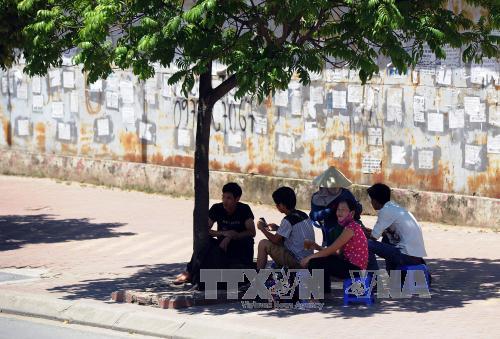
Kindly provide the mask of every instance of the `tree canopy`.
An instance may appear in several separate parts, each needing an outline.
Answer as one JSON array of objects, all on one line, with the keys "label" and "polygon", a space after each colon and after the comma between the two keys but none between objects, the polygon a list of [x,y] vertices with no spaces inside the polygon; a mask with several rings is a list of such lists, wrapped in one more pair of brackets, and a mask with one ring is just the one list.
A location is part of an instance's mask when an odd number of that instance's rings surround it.
[{"label": "tree canopy", "polygon": [[[445,58],[444,46],[463,47],[463,59],[467,61],[484,56],[498,56],[498,37],[489,34],[500,25],[499,1],[463,0],[468,3],[485,8],[485,14],[477,21],[445,8],[448,1],[380,0],[355,1],[304,0],[231,0],[227,1],[203,0],[192,2],[176,0],[21,0],[2,0],[2,24],[15,40],[5,39],[6,46],[2,46],[2,66],[8,65],[14,45],[24,52],[28,74],[43,73],[50,67],[60,65],[63,51],[77,47],[77,54],[73,61],[88,71],[90,82],[112,73],[112,65],[125,69],[130,68],[142,79],[150,77],[154,74],[153,62],[163,65],[174,63],[180,68],[170,82],[182,80],[186,91],[195,84],[194,77],[204,73],[211,61],[218,60],[228,66],[229,80],[225,85],[238,85],[238,95],[255,92],[261,100],[275,89],[285,89],[293,74],[298,74],[303,83],[309,82],[309,72],[318,72],[328,63],[358,69],[361,80],[366,80],[378,71],[377,58],[381,55],[389,57],[395,67],[402,71],[416,64],[421,56],[426,43],[439,58]],[[22,29],[23,41],[19,37]]]}]

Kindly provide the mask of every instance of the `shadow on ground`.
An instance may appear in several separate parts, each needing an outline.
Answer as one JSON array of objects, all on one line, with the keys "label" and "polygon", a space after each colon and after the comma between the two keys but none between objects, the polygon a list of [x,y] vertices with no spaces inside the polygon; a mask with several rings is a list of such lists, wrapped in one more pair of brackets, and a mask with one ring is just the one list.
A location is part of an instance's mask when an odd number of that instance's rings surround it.
[{"label": "shadow on ground", "polygon": [[70,285],[60,286],[49,289],[50,292],[57,292],[67,294],[62,298],[71,300],[83,298],[88,299],[109,300],[112,292],[120,290],[135,290],[154,293],[177,291],[183,288],[181,287],[173,289],[163,279],[175,276],[185,269],[186,263],[176,263],[174,264],[143,265],[135,266],[128,266],[124,268],[140,268],[138,272],[130,277],[107,279],[85,280],[80,283]]},{"label": "shadow on ground", "polygon": [[[427,261],[433,276],[432,299],[422,299],[415,296],[410,299],[388,299],[379,301],[374,305],[367,307],[360,305],[351,305],[345,308],[342,304],[342,291],[338,290],[338,297],[326,302],[323,309],[307,311],[313,313],[321,313],[329,317],[369,317],[375,314],[388,313],[394,311],[414,312],[421,313],[444,310],[463,307],[472,301],[485,300],[499,297],[500,285],[500,260],[467,258],[463,259],[437,259]],[[109,300],[111,292],[124,289],[131,289],[152,292],[168,292],[169,288],[166,284],[162,282],[162,278],[172,277],[184,268],[185,264],[180,263],[145,266],[139,266],[140,270],[135,274],[127,278],[90,280],[71,285],[55,287],[50,291],[66,293],[66,299],[90,298],[104,300]],[[245,313],[253,311],[243,308],[239,302],[204,306],[199,306],[178,310],[178,312],[189,314],[195,314],[203,312],[212,314]],[[266,312],[259,310],[253,310],[262,312],[263,316],[278,317],[285,317],[302,312],[302,310],[270,310]]]},{"label": "shadow on ground", "polygon": [[0,216],[0,251],[14,250],[22,247],[28,244],[65,242],[68,241],[118,237],[134,235],[136,233],[126,232],[116,232],[115,229],[125,225],[124,223],[91,223],[89,218],[75,219],[56,219],[54,215],[46,214],[40,214],[38,215],[10,215]]}]

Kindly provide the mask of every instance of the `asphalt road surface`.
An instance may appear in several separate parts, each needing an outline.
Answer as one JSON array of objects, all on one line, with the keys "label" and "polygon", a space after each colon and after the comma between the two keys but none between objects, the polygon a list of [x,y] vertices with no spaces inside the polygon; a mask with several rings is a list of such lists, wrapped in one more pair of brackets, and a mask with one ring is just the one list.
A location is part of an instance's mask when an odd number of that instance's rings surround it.
[{"label": "asphalt road surface", "polygon": [[85,326],[43,319],[1,314],[0,317],[0,339],[56,339],[60,338],[65,339],[118,339],[129,338],[137,339],[156,338],[141,335]]}]

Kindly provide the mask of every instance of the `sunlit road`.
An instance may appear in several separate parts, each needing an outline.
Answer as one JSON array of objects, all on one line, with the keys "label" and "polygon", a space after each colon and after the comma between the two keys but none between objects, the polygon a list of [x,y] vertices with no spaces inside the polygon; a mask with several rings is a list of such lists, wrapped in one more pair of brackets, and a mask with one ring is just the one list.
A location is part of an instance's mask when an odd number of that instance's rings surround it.
[{"label": "sunlit road", "polygon": [[97,328],[42,319],[0,314],[0,339],[53,339],[57,338],[72,339],[114,339],[131,338],[138,339],[155,338],[140,335],[127,333],[104,329]]}]

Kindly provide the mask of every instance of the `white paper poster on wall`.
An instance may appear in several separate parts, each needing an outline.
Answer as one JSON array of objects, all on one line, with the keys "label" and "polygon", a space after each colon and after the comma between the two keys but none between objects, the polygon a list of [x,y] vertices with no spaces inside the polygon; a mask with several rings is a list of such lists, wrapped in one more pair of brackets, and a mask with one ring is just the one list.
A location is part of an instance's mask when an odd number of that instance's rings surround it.
[{"label": "white paper poster on wall", "polygon": [[389,88],[387,91],[387,121],[391,122],[395,122],[402,123],[402,100],[403,96],[402,88]]},{"label": "white paper poster on wall", "polygon": [[303,139],[307,141],[316,140],[319,136],[319,130],[318,130],[316,122],[305,122],[304,125],[304,130]]},{"label": "white paper poster on wall", "polygon": [[415,95],[413,98],[413,105],[414,121],[417,122],[425,122],[425,99],[423,96],[419,96]]},{"label": "white paper poster on wall", "polygon": [[375,128],[369,127],[368,130],[368,145],[373,146],[382,146],[383,144],[382,128]]},{"label": "white paper poster on wall", "polygon": [[436,81],[438,84],[445,85],[451,85],[452,81],[452,70],[451,68],[441,67],[443,68],[439,68],[436,77]]},{"label": "white paper poster on wall", "polygon": [[58,70],[53,70],[49,71],[49,79],[50,87],[57,87],[61,85],[61,75],[60,70],[56,69]]},{"label": "white paper poster on wall", "polygon": [[133,107],[129,106],[123,106],[122,108],[121,106],[122,117],[123,123],[126,124],[135,124],[135,113]]},{"label": "white paper poster on wall", "polygon": [[381,172],[381,157],[368,153],[367,154],[363,154],[362,161],[362,173],[366,174],[370,174],[377,173]]},{"label": "white paper poster on wall", "polygon": [[97,135],[100,136],[106,136],[110,135],[110,123],[109,119],[105,118],[103,119],[97,119]]},{"label": "white paper poster on wall", "polygon": [[44,111],[43,110],[44,100],[42,95],[34,95],[32,98],[32,107],[33,111],[38,112]]},{"label": "white paper poster on wall", "polygon": [[454,89],[450,89],[446,88],[441,91],[440,104],[441,107],[453,107],[457,106],[458,102],[459,91]]},{"label": "white paper poster on wall", "polygon": [[151,78],[146,80],[145,85],[145,98],[146,102],[150,105],[155,105],[156,103],[156,95],[157,79],[155,78]]},{"label": "white paper poster on wall", "polygon": [[419,169],[433,169],[434,167],[434,152],[431,150],[422,150],[418,151],[418,165]]},{"label": "white paper poster on wall", "polygon": [[403,165],[407,165],[406,158],[407,154],[406,153],[406,148],[403,146],[395,145],[391,145],[391,163],[394,164]]},{"label": "white paper poster on wall", "polygon": [[480,106],[480,98],[478,97],[464,97],[464,105],[465,113],[470,116],[475,116],[479,114]]},{"label": "white paper poster on wall", "polygon": [[331,144],[331,148],[332,152],[334,158],[343,158],[346,146],[345,145],[345,140],[341,139],[337,139],[339,140],[332,140]]},{"label": "white paper poster on wall", "polygon": [[18,119],[17,122],[17,134],[20,136],[29,136],[30,134],[30,120],[28,119]]},{"label": "white paper poster on wall", "polygon": [[365,98],[365,104],[364,108],[367,110],[372,110],[373,107],[375,102],[375,91],[372,86],[368,86],[366,87]]},{"label": "white paper poster on wall", "polygon": [[489,124],[495,126],[500,127],[500,109],[495,105],[490,105],[489,108]]},{"label": "white paper poster on wall", "polygon": [[301,116],[302,114],[302,96],[300,88],[296,88],[291,90],[291,99],[290,97],[291,103],[291,111],[292,115],[297,116]]},{"label": "white paper poster on wall", "polygon": [[177,130],[177,145],[180,147],[190,147],[191,145],[191,138],[190,131],[187,129],[183,129],[181,128]]},{"label": "white paper poster on wall", "polygon": [[440,113],[429,113],[428,116],[428,125],[427,127],[429,132],[440,132],[440,133],[444,131],[444,115]]},{"label": "white paper poster on wall", "polygon": [[304,102],[303,113],[304,111],[304,117],[314,119],[317,117],[316,110],[314,103],[311,101],[308,101]]},{"label": "white paper poster on wall", "polygon": [[479,109],[475,112],[471,114],[470,115],[470,122],[475,122],[482,123],[486,122],[486,106],[484,103],[480,103],[479,105]]},{"label": "white paper poster on wall", "polygon": [[466,144],[465,147],[465,158],[464,160],[465,164],[472,165],[481,165],[481,159],[480,155],[482,148],[481,146],[475,145]]},{"label": "white paper poster on wall", "polygon": [[78,113],[79,111],[79,96],[77,91],[72,91],[70,95],[70,112],[73,113]]},{"label": "white paper poster on wall", "polygon": [[36,76],[31,79],[32,80],[31,85],[32,83],[32,93],[36,94],[40,94],[41,92],[42,85],[41,78],[38,76]]},{"label": "white paper poster on wall", "polygon": [[10,79],[8,85],[10,94],[14,94],[15,84],[19,79],[18,74],[18,72],[15,72],[14,74],[10,76]]},{"label": "white paper poster on wall", "polygon": [[106,90],[111,91],[117,91],[119,90],[118,83],[119,77],[113,74],[106,79]]},{"label": "white paper poster on wall", "polygon": [[234,132],[229,130],[227,134],[227,145],[231,147],[240,148],[241,148],[242,144],[242,136],[240,132]]},{"label": "white paper poster on wall", "polygon": [[283,107],[287,107],[288,105],[288,90],[279,90],[275,92],[274,101],[275,106]]},{"label": "white paper poster on wall", "polygon": [[267,135],[267,118],[265,117],[261,117],[254,114],[253,124],[255,133],[263,135]]},{"label": "white paper poster on wall", "polygon": [[348,96],[347,101],[353,103],[361,103],[362,101],[362,97],[363,87],[359,85],[349,85],[348,88]]},{"label": "white paper poster on wall", "polygon": [[106,107],[113,109],[118,109],[119,107],[119,97],[118,93],[114,92],[111,92],[107,91],[106,94]]},{"label": "white paper poster on wall", "polygon": [[323,99],[324,95],[323,87],[319,86],[311,86],[310,89],[310,102],[314,105],[319,104],[323,104],[324,98]]},{"label": "white paper poster on wall", "polygon": [[449,128],[452,129],[460,128],[464,128],[465,124],[465,113],[464,109],[454,109],[456,110],[451,110],[449,113]]},{"label": "white paper poster on wall", "polygon": [[332,93],[332,107],[336,109],[345,109],[347,108],[347,104],[346,99],[347,101],[347,95],[346,91],[339,91],[333,90]]},{"label": "white paper poster on wall", "polygon": [[73,89],[75,86],[75,81],[74,72],[72,71],[63,71],[63,87],[69,89]]},{"label": "white paper poster on wall", "polygon": [[290,137],[285,135],[279,134],[278,137],[278,152],[289,154],[291,154],[296,151],[295,150],[295,142],[293,137]]},{"label": "white paper poster on wall", "polygon": [[52,102],[51,106],[52,110],[52,118],[56,119],[60,119],[64,118],[64,106],[63,102]]},{"label": "white paper poster on wall", "polygon": [[213,119],[214,123],[217,127],[218,124],[220,124],[222,128],[224,121],[225,110],[224,106],[221,101],[219,101],[215,103],[213,109]]},{"label": "white paper poster on wall", "polygon": [[488,135],[487,144],[487,152],[489,153],[496,154],[500,154],[500,134],[499,134],[495,136],[491,135]]},{"label": "white paper poster on wall", "polygon": [[153,140],[153,136],[151,132],[151,129],[152,125],[148,123],[141,121],[139,123],[139,138],[147,141],[151,141]]},{"label": "white paper poster on wall", "polygon": [[57,127],[58,139],[63,140],[70,141],[71,139],[71,124],[68,123],[58,122]]},{"label": "white paper poster on wall", "polygon": [[17,88],[16,90],[18,99],[27,100],[28,98],[28,87],[26,82],[24,81],[17,83]]},{"label": "white paper poster on wall", "polygon": [[8,85],[8,80],[7,76],[2,76],[1,83],[2,90],[2,94],[6,94],[8,93],[8,89],[9,83]]},{"label": "white paper poster on wall", "polygon": [[130,81],[120,81],[120,96],[122,100],[123,103],[128,104],[133,104],[134,102],[134,87],[132,82]]}]

